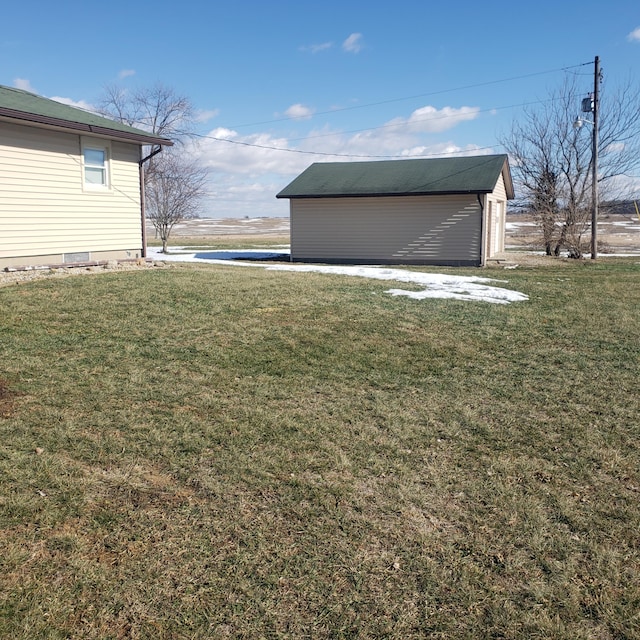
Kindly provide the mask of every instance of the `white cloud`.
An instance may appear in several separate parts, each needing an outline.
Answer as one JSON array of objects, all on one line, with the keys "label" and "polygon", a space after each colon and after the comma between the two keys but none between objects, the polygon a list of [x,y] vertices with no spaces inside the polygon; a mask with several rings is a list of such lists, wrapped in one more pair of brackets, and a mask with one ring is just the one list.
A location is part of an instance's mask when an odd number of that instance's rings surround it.
[{"label": "white cloud", "polygon": [[[98,113],[98,112],[95,106],[83,100],[77,101],[69,98],[57,96],[51,96],[50,99],[66,105],[94,113]],[[38,93],[31,85],[29,80],[21,78],[13,79],[15,88],[34,93]]]},{"label": "white cloud", "polygon": [[640,42],[640,27],[638,27],[628,34],[627,38],[628,40],[634,42],[632,41]]},{"label": "white cloud", "polygon": [[14,87],[18,89],[30,92],[35,93],[34,89],[31,85],[29,79],[18,78],[14,78]]},{"label": "white cloud", "polygon": [[295,119],[307,119],[311,118],[314,112],[313,109],[299,103],[290,106],[285,112],[285,116]]},{"label": "white cloud", "polygon": [[314,54],[327,50],[333,47],[333,42],[328,41],[323,43],[300,47],[300,51],[309,51]]},{"label": "white cloud", "polygon": [[[424,107],[415,111],[407,118],[395,118],[379,128],[353,133],[349,133],[326,127],[310,131],[300,138],[292,138],[265,133],[241,134],[234,130],[220,127],[213,130],[199,142],[196,152],[213,171],[242,176],[257,176],[273,175],[289,177],[298,173],[314,161],[342,161],[384,156],[409,157],[461,153],[470,155],[478,152],[478,145],[461,146],[449,141],[432,141],[425,143],[420,139],[426,134],[437,133],[451,128],[462,121],[475,119],[478,108],[464,107],[457,109],[448,107],[438,110],[433,107]],[[294,105],[286,112],[293,117],[307,117],[311,112],[301,105]]]},{"label": "white cloud", "polygon": [[219,115],[219,109],[212,109],[210,110],[200,110],[196,111],[195,118],[196,122],[205,123]]},{"label": "white cloud", "polygon": [[414,133],[436,133],[448,130],[454,127],[462,122],[476,119],[480,111],[478,107],[470,107],[464,106],[459,108],[445,107],[441,109],[437,109],[433,106],[427,105],[416,110],[407,118],[396,118],[388,122],[385,127],[399,127],[406,131]]},{"label": "white cloud", "polygon": [[199,155],[203,162],[215,172],[220,172],[237,176],[249,176],[254,178],[271,174],[288,175],[297,173],[309,163],[309,158],[298,154],[280,150],[293,148],[286,138],[273,136],[268,133],[259,133],[240,136],[238,132],[225,128],[216,128],[198,142],[193,152]]},{"label": "white cloud", "polygon": [[[351,154],[366,156],[401,156],[406,157],[426,155],[436,155],[456,153],[473,153],[477,147],[473,145],[468,147],[463,147],[447,142],[429,140],[423,141],[424,136],[436,134],[451,129],[463,121],[476,119],[479,109],[474,107],[464,107],[458,108],[446,107],[441,110],[428,106],[416,110],[408,117],[395,118],[378,127],[350,134],[326,130],[311,132],[306,141],[300,143],[302,148],[331,153]],[[348,158],[334,158],[338,160]]]},{"label": "white cloud", "polygon": [[[433,139],[433,135],[452,128],[462,122],[475,119],[480,111],[474,107],[445,107],[441,109],[426,105],[405,117],[395,118],[371,130],[352,132],[338,130],[328,125],[290,136],[276,134],[272,132],[242,133],[228,128],[218,127],[194,144],[191,151],[210,169],[209,199],[206,206],[209,215],[287,215],[288,209],[274,196],[297,175],[314,162],[370,160],[394,157],[417,157],[488,154],[493,151],[471,144],[459,144],[452,140]],[[287,109],[287,114],[300,119],[309,115],[312,111],[299,103]]]},{"label": "white cloud", "polygon": [[271,216],[286,217],[289,213],[288,201],[279,200],[274,197],[292,178],[284,178],[258,181],[242,180],[225,174],[221,176],[213,175],[209,185],[210,195],[203,203],[203,213],[205,217],[218,217]]},{"label": "white cloud", "polygon": [[238,133],[234,130],[223,127],[219,127],[211,131],[209,135],[213,138],[231,139],[237,137]]},{"label": "white cloud", "polygon": [[406,157],[429,156],[451,156],[449,155],[464,156],[488,155],[494,152],[492,149],[480,149],[478,145],[471,145],[460,146],[450,141],[427,146],[417,146],[403,150],[400,155]]},{"label": "white cloud", "polygon": [[621,153],[626,147],[625,143],[623,142],[615,142],[610,144],[606,147],[605,151],[609,153]]},{"label": "white cloud", "polygon": [[616,194],[616,196],[622,199],[626,198],[631,199],[636,199],[640,198],[640,177],[621,175],[612,178],[608,183],[607,189],[608,193]]},{"label": "white cloud", "polygon": [[342,46],[343,50],[350,53],[359,53],[363,49],[363,45],[362,40],[363,37],[361,33],[353,33],[343,42]]},{"label": "white cloud", "polygon": [[123,79],[132,76],[136,74],[136,71],[132,69],[123,69],[118,73],[118,77],[119,79]]},{"label": "white cloud", "polygon": [[90,112],[97,113],[96,107],[89,103],[83,100],[75,101],[69,98],[57,96],[51,96],[50,99],[66,105],[70,106]]}]

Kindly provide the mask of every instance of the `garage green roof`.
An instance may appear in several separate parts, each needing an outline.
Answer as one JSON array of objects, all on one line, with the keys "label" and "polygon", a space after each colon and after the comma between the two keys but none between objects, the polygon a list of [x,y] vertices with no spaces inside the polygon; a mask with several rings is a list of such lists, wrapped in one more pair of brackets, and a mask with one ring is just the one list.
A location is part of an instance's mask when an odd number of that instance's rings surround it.
[{"label": "garage green roof", "polygon": [[0,85],[0,120],[7,120],[33,126],[42,126],[77,131],[104,137],[122,139],[143,144],[173,145],[170,140],[98,115],[91,112],[74,107],[22,90]]},{"label": "garage green roof", "polygon": [[276,198],[327,198],[342,197],[420,195],[486,193],[493,191],[500,175],[504,177],[507,196],[513,198],[514,194],[507,156],[505,154],[448,158],[396,160],[387,161],[315,163],[309,167],[278,194]]}]

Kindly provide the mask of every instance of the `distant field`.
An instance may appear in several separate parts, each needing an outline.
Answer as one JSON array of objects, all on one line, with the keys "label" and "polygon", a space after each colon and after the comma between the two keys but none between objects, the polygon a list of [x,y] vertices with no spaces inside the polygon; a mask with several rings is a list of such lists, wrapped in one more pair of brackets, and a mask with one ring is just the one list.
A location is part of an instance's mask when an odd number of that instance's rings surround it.
[{"label": "distant field", "polygon": [[[602,215],[599,220],[598,227],[598,239],[601,253],[629,253],[640,254],[640,219],[635,216],[611,215]],[[539,233],[533,220],[527,216],[517,215],[507,215],[507,246],[512,249],[535,248],[539,246]],[[586,235],[586,241],[590,242],[590,230]]]},{"label": "distant field", "polygon": [[[186,239],[186,244],[202,243],[205,239],[219,246],[241,246],[247,242],[259,242],[258,247],[278,241],[289,242],[289,218],[255,218],[201,219],[184,222],[177,226],[172,233],[171,243],[178,244]],[[640,253],[640,221],[636,216],[603,215],[598,223],[599,239],[602,244],[603,253]],[[507,248],[518,250],[539,248],[539,235],[532,220],[526,216],[510,214],[507,218]],[[154,231],[150,227],[147,232],[150,246],[154,244]]]},{"label": "distant field", "polygon": [[[259,217],[254,218],[196,219],[182,222],[174,227],[171,237],[175,242],[179,238],[219,238],[229,241],[242,240],[254,236],[259,236],[271,239],[275,237],[288,238],[289,234],[289,218]],[[153,244],[155,232],[152,226],[147,224],[147,238],[150,244]]]},{"label": "distant field", "polygon": [[[389,283],[310,273],[282,273],[247,267],[189,265],[34,281],[0,288],[0,637],[14,640],[65,639],[383,638],[640,639],[640,324],[640,260],[613,258],[596,262],[567,261],[557,268],[486,269],[481,273],[529,296],[529,301],[504,306],[475,302],[397,298],[385,293]],[[455,274],[477,275],[478,269],[457,269]]]}]

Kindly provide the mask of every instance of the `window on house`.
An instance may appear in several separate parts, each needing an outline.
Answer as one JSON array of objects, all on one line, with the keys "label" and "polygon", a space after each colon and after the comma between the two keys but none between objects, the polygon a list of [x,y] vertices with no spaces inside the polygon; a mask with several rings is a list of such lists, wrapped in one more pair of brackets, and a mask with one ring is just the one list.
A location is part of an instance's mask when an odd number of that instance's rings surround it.
[{"label": "window on house", "polygon": [[108,156],[106,148],[90,147],[83,147],[84,167],[84,180],[85,186],[92,187],[108,187]]}]

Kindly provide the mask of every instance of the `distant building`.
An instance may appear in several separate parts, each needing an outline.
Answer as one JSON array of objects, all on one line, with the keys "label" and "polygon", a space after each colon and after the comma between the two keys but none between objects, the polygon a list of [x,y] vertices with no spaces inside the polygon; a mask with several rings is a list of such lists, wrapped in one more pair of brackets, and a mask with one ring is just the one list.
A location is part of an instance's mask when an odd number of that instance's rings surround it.
[{"label": "distant building", "polygon": [[469,157],[362,162],[316,163],[310,166],[275,197],[290,199],[291,257],[292,261],[358,264],[412,264],[466,266],[480,266],[504,249],[507,201],[515,196],[507,155],[488,155]]}]

